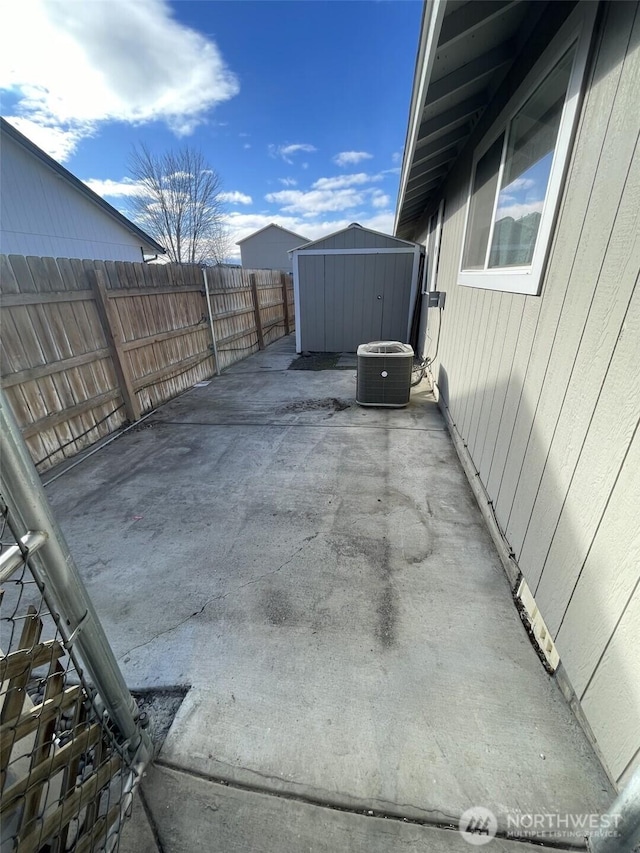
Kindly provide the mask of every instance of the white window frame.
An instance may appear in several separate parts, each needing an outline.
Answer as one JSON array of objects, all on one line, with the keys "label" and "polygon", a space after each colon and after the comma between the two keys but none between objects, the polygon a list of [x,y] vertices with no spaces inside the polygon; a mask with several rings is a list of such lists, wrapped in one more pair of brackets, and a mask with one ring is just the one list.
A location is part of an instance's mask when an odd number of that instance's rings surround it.
[{"label": "white window frame", "polygon": [[444,199],[441,199],[437,212],[433,214],[429,219],[429,224],[427,236],[425,244],[426,248],[423,282],[421,291],[423,295],[436,290],[436,283],[444,214]]},{"label": "white window frame", "polygon": [[[565,174],[571,152],[573,138],[579,115],[580,97],[598,3],[582,2],[573,11],[533,67],[514,96],[509,101],[474,152],[467,202],[457,281],[458,285],[531,295],[539,294]],[[562,114],[540,223],[531,265],[524,267],[509,267],[478,270],[463,270],[463,262],[477,163],[501,134],[505,134],[494,202],[493,219],[498,200],[508,142],[508,129],[511,121],[541,83],[574,44],[577,46]],[[492,220],[487,251],[488,258],[495,224]]]}]

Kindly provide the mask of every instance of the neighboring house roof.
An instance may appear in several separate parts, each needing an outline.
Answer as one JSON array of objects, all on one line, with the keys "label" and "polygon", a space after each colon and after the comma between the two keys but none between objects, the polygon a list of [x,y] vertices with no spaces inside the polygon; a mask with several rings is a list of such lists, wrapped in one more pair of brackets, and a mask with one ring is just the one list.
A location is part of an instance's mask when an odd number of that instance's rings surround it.
[{"label": "neighboring house roof", "polygon": [[267,230],[275,228],[305,243],[310,239],[273,223],[272,223],[256,231],[241,240],[237,241],[236,245],[240,245]]},{"label": "neighboring house roof", "polygon": [[395,234],[408,235],[417,221],[436,199],[437,193],[498,87],[507,74],[526,39],[544,12],[547,4],[533,0],[498,0],[462,3],[458,0],[433,0],[425,3],[414,80],[394,229]]},{"label": "neighboring house roof", "polygon": [[371,229],[365,228],[357,223],[353,223],[348,226],[326,235],[311,242],[293,248],[290,252],[298,251],[302,251],[316,247],[336,236],[354,229],[358,229],[362,231],[379,237],[383,237],[400,245],[415,247],[416,243],[412,241],[408,241],[388,234]]},{"label": "neighboring house roof", "polygon": [[143,249],[148,249],[150,253],[165,254],[166,250],[150,236],[92,190],[79,179],[47,154],[8,122],[0,116],[0,133],[9,136],[30,154],[39,160],[67,182],[71,187],[80,192],[98,207],[144,243]]}]

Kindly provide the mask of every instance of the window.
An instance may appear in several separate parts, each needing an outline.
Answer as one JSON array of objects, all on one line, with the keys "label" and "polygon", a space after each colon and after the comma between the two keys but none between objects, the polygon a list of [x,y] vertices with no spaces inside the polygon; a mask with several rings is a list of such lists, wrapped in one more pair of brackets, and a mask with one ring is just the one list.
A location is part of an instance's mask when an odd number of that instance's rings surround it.
[{"label": "window", "polygon": [[425,294],[436,289],[436,281],[441,237],[443,224],[444,206],[444,200],[441,200],[437,212],[430,217],[428,225],[428,233],[426,243],[426,252],[423,281],[422,293]]},{"label": "window", "polygon": [[525,82],[476,151],[470,187],[464,238],[458,282],[462,285],[531,294],[538,293],[577,113],[579,91],[584,71],[593,18],[591,10],[579,7],[569,18]]}]

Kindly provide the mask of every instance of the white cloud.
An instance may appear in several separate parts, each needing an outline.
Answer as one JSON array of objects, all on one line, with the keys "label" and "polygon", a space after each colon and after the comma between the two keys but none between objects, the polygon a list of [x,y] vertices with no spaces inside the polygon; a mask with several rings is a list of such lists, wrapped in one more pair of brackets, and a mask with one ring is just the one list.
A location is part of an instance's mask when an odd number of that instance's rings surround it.
[{"label": "white cloud", "polygon": [[296,190],[284,190],[268,194],[264,197],[268,202],[278,204],[285,213],[301,213],[305,215],[313,215],[324,212],[351,209],[358,207],[365,203],[366,195],[351,188],[335,190],[323,190],[319,189],[306,191]]},{"label": "white cloud", "polygon": [[310,190],[288,189],[270,193],[265,196],[267,202],[278,205],[284,214],[301,214],[306,218],[330,211],[353,210],[370,204],[377,210],[385,208],[390,204],[390,197],[378,189],[367,185],[384,179],[382,174],[353,173],[355,174],[319,178],[311,186]]},{"label": "white cloud", "polygon": [[287,178],[280,178],[278,179],[280,183],[287,187],[296,186],[297,184],[297,180],[293,178]]},{"label": "white cloud", "polygon": [[537,184],[535,180],[528,178],[517,178],[508,185],[504,189],[510,192],[515,192],[530,189],[536,186]]},{"label": "white cloud", "polygon": [[373,207],[377,209],[382,209],[388,207],[391,201],[389,196],[377,190],[373,195],[371,201]]},{"label": "white cloud", "polygon": [[[147,191],[143,185],[128,178],[124,178],[120,181],[108,179],[90,179],[83,181],[87,186],[99,195],[103,197],[115,198],[122,197],[131,197],[139,195],[145,195]],[[232,204],[236,204],[249,205],[253,203],[252,197],[239,191],[225,191],[220,193],[220,201]]]},{"label": "white cloud", "polygon": [[342,167],[349,165],[354,165],[366,159],[372,159],[373,155],[367,152],[361,151],[345,151],[339,153],[333,157],[333,162]]},{"label": "white cloud", "polygon": [[243,149],[246,150],[251,149],[251,144],[247,143],[246,142],[243,146]]},{"label": "white cloud", "polygon": [[167,0],[110,0],[106,2],[65,3],[48,0],[26,0],[7,4],[3,14],[3,36],[0,57],[0,88],[19,96],[12,121],[31,137],[35,125],[41,129],[35,142],[60,160],[71,154],[81,139],[94,133],[100,121],[122,121],[136,124],[164,120],[177,135],[190,134],[205,118],[206,111],[238,94],[239,84],[234,74],[228,69],[216,44],[176,20]]},{"label": "white cloud", "polygon": [[83,125],[64,123],[59,123],[55,125],[44,125],[35,120],[29,119],[22,116],[12,116],[6,115],[6,120],[14,127],[57,161],[63,162],[73,153],[81,140],[92,135],[94,131],[93,126],[88,124]]},{"label": "white cloud", "polygon": [[[240,254],[239,247],[234,246],[237,241],[262,228],[273,222],[283,227],[314,240],[347,227],[354,221],[354,217],[345,217],[333,219],[325,218],[312,222],[299,217],[288,215],[275,215],[271,213],[249,213],[231,212],[225,220],[231,232],[234,245],[232,254],[230,260],[239,262]],[[392,211],[382,211],[369,216],[358,215],[356,221],[364,227],[385,233],[392,233],[394,218]]]},{"label": "white cloud", "polygon": [[229,192],[221,192],[219,197],[221,201],[233,204],[239,204],[248,205],[254,203],[251,196],[238,191],[231,191]]},{"label": "white cloud", "polygon": [[[279,157],[291,166],[294,162],[292,158],[297,154],[302,152],[313,153],[317,151],[316,147],[307,143],[296,143],[277,146],[273,144],[269,145],[269,155],[275,158]],[[308,164],[303,164],[303,168],[308,167]]]},{"label": "white cloud", "polygon": [[532,213],[542,213],[544,201],[535,201],[537,202],[508,204],[507,205],[498,207],[496,214],[496,221],[506,217],[511,217],[515,220],[520,219]]},{"label": "white cloud", "polygon": [[401,162],[403,154],[402,150],[397,152],[393,152],[392,157],[392,162],[396,164]]},{"label": "white cloud", "polygon": [[130,197],[146,193],[141,184],[137,183],[130,179],[125,178],[121,181],[116,181],[109,179],[90,179],[83,181],[87,186],[100,196],[117,197]]},{"label": "white cloud", "polygon": [[366,173],[357,173],[348,175],[340,175],[332,177],[321,177],[312,184],[313,189],[339,189],[357,185],[361,185],[372,182],[382,180],[382,175],[370,175]]}]

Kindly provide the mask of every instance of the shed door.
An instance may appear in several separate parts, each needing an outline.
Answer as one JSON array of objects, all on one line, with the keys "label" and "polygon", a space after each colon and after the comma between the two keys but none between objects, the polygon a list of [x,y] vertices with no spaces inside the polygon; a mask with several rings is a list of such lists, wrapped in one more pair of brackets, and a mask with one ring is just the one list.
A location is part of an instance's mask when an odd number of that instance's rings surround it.
[{"label": "shed door", "polygon": [[329,352],[356,351],[359,344],[382,339],[406,341],[407,328],[414,253],[391,254],[329,255],[324,256],[325,265],[324,288],[324,327],[325,350]]},{"label": "shed door", "polygon": [[306,256],[300,254],[299,259],[300,324],[302,349],[312,351],[341,352],[355,352],[359,344],[381,339],[406,340],[413,259],[413,253],[384,254],[345,254]]},{"label": "shed door", "polygon": [[407,253],[389,254],[376,256],[378,260],[380,275],[382,279],[383,305],[383,313],[381,330],[379,340],[396,340],[407,343],[407,332],[409,317],[412,275],[413,271],[414,253]]},{"label": "shed door", "polygon": [[384,280],[378,268],[378,260],[389,256],[373,255],[345,255],[325,255],[324,311],[325,347],[326,352],[356,351],[358,344],[381,338],[385,296],[384,289]]}]

